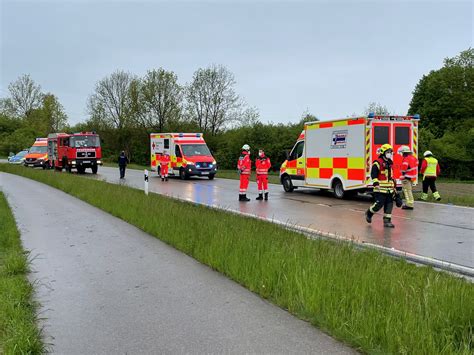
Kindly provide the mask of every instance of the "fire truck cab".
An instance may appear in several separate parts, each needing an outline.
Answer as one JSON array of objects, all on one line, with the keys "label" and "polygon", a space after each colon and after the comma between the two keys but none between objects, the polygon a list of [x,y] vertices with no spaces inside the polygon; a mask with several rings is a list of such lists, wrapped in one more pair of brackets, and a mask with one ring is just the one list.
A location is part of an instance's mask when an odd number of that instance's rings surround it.
[{"label": "fire truck cab", "polygon": [[370,173],[373,161],[377,159],[380,147],[384,144],[391,144],[394,150],[393,161],[393,177],[397,184],[401,188],[400,173],[402,158],[398,151],[401,146],[407,146],[411,148],[414,156],[418,157],[418,146],[417,141],[419,116],[385,116],[370,114],[366,117],[347,118],[329,121],[308,122],[287,159],[280,167],[280,180],[286,192],[291,192],[298,187],[332,190],[335,197],[341,198],[352,193],[367,191],[373,189]]},{"label": "fire truck cab", "polygon": [[217,165],[215,160],[205,142],[202,133],[152,133],[150,136],[151,170],[160,173],[160,158],[165,151],[169,154],[170,158],[169,169],[170,176],[178,176],[182,179],[186,179],[192,176],[204,176],[212,180],[217,172]]},{"label": "fire truck cab", "polygon": [[50,168],[54,168],[58,170],[66,169],[69,173],[75,168],[79,174],[83,174],[87,168],[91,169],[93,174],[97,173],[99,165],[102,165],[101,149],[99,136],[94,132],[72,133],[74,134],[60,133],[53,133],[48,136],[48,149]]}]

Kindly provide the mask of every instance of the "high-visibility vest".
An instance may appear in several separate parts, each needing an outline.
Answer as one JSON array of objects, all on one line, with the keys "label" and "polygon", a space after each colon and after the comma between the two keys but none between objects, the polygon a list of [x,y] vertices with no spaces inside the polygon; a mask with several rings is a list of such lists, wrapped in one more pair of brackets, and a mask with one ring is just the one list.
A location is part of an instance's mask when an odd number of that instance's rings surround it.
[{"label": "high-visibility vest", "polygon": [[424,177],[428,176],[435,177],[437,176],[437,172],[438,160],[435,158],[431,156],[430,157],[426,157],[425,159],[427,163],[427,166],[423,176]]},{"label": "high-visibility vest", "polygon": [[377,178],[373,179],[373,183],[378,182],[380,188],[380,192],[388,193],[393,192],[394,186],[392,179],[392,169],[391,164],[385,161],[379,157],[373,164],[378,166],[379,172]]}]

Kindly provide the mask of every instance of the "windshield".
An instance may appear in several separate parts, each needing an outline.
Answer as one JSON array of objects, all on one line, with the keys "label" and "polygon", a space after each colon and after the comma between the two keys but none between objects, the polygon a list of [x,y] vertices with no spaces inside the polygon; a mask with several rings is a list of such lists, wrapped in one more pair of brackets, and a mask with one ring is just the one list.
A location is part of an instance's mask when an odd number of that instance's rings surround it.
[{"label": "windshield", "polygon": [[28,151],[24,150],[25,151],[21,151],[15,155],[17,156],[15,157],[22,157],[26,155],[27,153],[28,155]]},{"label": "windshield", "polygon": [[46,153],[47,151],[47,146],[34,146],[30,148],[29,153]]},{"label": "windshield", "polygon": [[81,136],[74,136],[70,138],[70,147],[78,148],[89,147],[100,147],[100,140],[98,136],[90,136],[85,135]]},{"label": "windshield", "polygon": [[183,155],[188,156],[207,156],[211,155],[211,154],[206,144],[187,144],[185,145],[181,145]]}]

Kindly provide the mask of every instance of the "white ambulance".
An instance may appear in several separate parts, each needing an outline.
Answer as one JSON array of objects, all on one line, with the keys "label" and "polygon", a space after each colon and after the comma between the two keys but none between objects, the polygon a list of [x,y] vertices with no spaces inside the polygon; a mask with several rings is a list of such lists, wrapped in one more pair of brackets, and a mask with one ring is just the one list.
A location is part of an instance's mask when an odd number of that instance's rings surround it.
[{"label": "white ambulance", "polygon": [[401,184],[399,179],[402,156],[396,152],[403,145],[410,147],[415,157],[418,157],[418,129],[419,115],[409,116],[382,116],[370,114],[366,117],[349,118],[327,121],[321,121],[305,123],[304,129],[290,153],[287,160],[280,167],[280,180],[286,192],[291,192],[296,188],[302,187],[332,190],[335,196],[339,198],[361,191],[366,191],[372,188],[370,173],[372,162],[377,159],[380,147],[387,142],[393,146],[394,154],[393,176],[400,188]]},{"label": "white ambulance", "polygon": [[169,175],[173,176],[178,176],[182,179],[186,179],[192,176],[201,176],[208,177],[211,181],[217,173],[217,164],[205,142],[202,133],[151,133],[150,138],[151,170],[160,173],[160,157],[165,151],[170,155],[169,171]]}]

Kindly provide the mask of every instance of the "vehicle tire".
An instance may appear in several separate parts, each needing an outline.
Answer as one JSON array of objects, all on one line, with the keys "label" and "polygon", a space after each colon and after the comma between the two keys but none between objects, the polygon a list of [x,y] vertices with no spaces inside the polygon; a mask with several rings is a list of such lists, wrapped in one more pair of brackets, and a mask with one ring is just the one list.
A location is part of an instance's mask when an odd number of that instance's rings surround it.
[{"label": "vehicle tire", "polygon": [[208,176],[209,180],[213,180],[215,176],[215,174],[211,174]]},{"label": "vehicle tire", "polygon": [[338,179],[336,179],[333,183],[333,196],[339,199],[343,199],[346,195],[346,193],[343,187],[343,186],[342,182]]},{"label": "vehicle tire", "polygon": [[98,166],[96,165],[94,166],[92,166],[91,169],[93,174],[97,174],[98,170]]},{"label": "vehicle tire", "polygon": [[188,175],[182,167],[179,172],[179,176],[181,180],[186,180],[190,177]]},{"label": "vehicle tire", "polygon": [[288,175],[284,175],[281,180],[283,187],[285,192],[293,192],[294,188],[291,179]]}]

